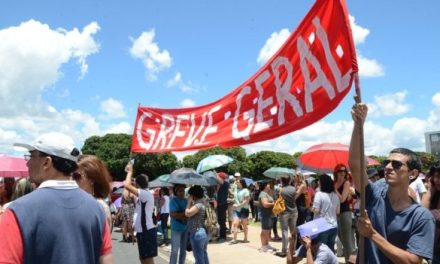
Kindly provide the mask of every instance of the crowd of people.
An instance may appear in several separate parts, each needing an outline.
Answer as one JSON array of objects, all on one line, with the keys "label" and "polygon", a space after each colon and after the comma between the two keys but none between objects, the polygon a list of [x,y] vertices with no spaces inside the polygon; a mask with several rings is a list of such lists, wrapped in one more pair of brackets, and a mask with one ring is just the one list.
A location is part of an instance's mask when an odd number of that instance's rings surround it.
[{"label": "crowd of people", "polygon": [[[280,178],[249,182],[238,171],[231,175],[221,171],[216,173],[217,185],[209,187],[176,184],[171,187],[162,187],[157,198],[149,186],[149,177],[144,174],[134,175],[132,162],[127,163],[120,213],[123,241],[137,243],[140,263],[154,263],[159,246],[171,244],[170,264],[185,263],[187,252],[191,251],[197,264],[209,264],[208,242],[227,243],[232,247],[240,243],[249,243],[248,223],[258,223],[261,227],[259,252],[285,257],[287,263],[296,263],[304,258],[309,263],[337,263],[337,257],[343,257],[346,263],[354,263],[358,254],[359,237],[365,237],[365,263],[420,263],[423,259],[440,264],[440,172],[440,161],[435,162],[423,175],[420,159],[413,151],[403,148],[393,149],[381,166],[362,171],[361,143],[357,129],[362,126],[367,114],[367,106],[357,103],[352,110],[354,124],[348,164],[337,164],[331,175],[323,174],[306,178],[299,170],[293,175],[284,174]],[[42,134],[31,144],[15,144],[27,149],[30,153],[25,155],[30,177],[26,179],[0,178],[0,263],[33,263],[35,259],[42,263],[113,263],[111,233],[115,222],[110,197],[112,178],[104,162],[92,155],[81,155],[70,137],[59,133]],[[297,227],[319,218],[325,220],[327,228],[312,236],[302,235]],[[359,198],[362,177],[369,178],[364,190],[366,211],[360,213]],[[272,241],[281,241],[281,248],[274,248]]]}]

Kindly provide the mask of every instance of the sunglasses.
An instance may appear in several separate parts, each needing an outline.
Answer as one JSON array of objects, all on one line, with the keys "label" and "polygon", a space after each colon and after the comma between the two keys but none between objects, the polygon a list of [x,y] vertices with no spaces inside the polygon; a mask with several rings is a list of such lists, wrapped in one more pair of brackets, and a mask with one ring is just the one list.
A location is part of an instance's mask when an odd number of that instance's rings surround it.
[{"label": "sunglasses", "polygon": [[337,171],[338,173],[341,172],[347,173],[347,170],[344,170],[342,169]]},{"label": "sunglasses", "polygon": [[396,160],[385,160],[382,162],[382,166],[385,168],[390,162],[392,167],[392,168],[396,170],[400,169],[404,164],[403,162]]}]

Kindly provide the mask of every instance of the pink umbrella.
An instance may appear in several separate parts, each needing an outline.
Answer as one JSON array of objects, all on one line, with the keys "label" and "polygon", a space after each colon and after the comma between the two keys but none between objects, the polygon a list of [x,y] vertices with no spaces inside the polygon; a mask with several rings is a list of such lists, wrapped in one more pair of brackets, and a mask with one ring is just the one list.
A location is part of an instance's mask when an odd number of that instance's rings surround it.
[{"label": "pink umbrella", "polygon": [[27,164],[26,160],[23,158],[14,157],[5,155],[0,155],[0,177],[27,177],[29,176]]},{"label": "pink umbrella", "polygon": [[[349,145],[338,143],[323,143],[312,146],[302,153],[298,159],[298,165],[300,168],[318,173],[332,173],[334,169],[337,164],[344,164],[346,167],[348,164],[348,159]],[[379,162],[367,156],[368,166],[379,165]]]},{"label": "pink umbrella", "polygon": [[112,189],[114,188],[118,188],[124,186],[124,182],[122,181],[112,181],[111,185]]}]

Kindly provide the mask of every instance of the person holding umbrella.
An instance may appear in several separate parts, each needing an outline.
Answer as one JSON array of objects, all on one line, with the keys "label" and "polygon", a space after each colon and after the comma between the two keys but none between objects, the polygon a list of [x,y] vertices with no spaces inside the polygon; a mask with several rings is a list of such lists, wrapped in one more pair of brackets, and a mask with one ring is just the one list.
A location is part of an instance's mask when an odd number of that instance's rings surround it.
[{"label": "person holding umbrella", "polygon": [[431,213],[409,197],[408,192],[410,180],[416,177],[421,168],[421,163],[417,154],[407,148],[398,148],[391,150],[387,158],[383,163],[387,185],[366,183],[365,189],[360,190],[361,182],[366,180],[366,171],[361,171],[362,162],[366,162],[361,159],[363,151],[362,147],[363,143],[359,131],[361,130],[366,118],[368,109],[365,104],[358,103],[353,106],[351,113],[354,123],[350,147],[349,164],[353,177],[354,187],[361,192],[365,192],[365,213],[358,218],[357,227],[359,232],[365,239],[365,259],[361,260],[367,263],[422,263],[423,259],[431,260],[433,255],[435,227],[434,219]]}]

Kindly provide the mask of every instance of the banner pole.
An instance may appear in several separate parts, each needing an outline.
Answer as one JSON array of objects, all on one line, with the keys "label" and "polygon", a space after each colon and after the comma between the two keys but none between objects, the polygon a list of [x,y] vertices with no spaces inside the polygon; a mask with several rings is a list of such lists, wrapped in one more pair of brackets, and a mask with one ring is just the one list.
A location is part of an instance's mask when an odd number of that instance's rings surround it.
[{"label": "banner pole", "polygon": [[132,160],[133,156],[133,152],[130,150],[132,150],[133,138],[135,136],[136,130],[136,122],[138,114],[139,109],[140,107],[140,103],[138,103],[137,111],[135,119],[135,123],[134,124],[132,138],[130,148],[129,159],[129,163]]},{"label": "banner pole", "polygon": [[[360,169],[361,175],[359,175],[360,179],[359,194],[360,192],[360,215],[365,218],[365,191],[366,181],[365,177],[366,166],[364,148],[364,133],[363,124],[358,127],[358,132],[360,144],[359,152],[360,151],[359,155]],[[359,253],[358,256],[359,260],[358,263],[363,264],[365,261],[365,237],[360,234],[359,241],[358,249]],[[356,103],[362,103],[361,96],[361,92],[359,76],[357,71],[355,74],[355,94],[354,99]]]}]

